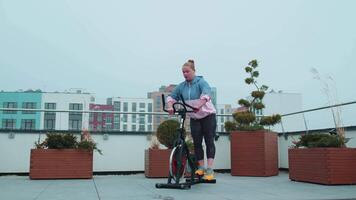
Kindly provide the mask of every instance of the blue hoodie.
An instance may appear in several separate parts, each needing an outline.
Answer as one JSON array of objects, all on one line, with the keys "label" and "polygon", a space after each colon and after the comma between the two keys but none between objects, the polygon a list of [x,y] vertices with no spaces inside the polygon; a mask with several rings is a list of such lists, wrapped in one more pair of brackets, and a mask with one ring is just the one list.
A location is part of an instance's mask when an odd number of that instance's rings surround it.
[{"label": "blue hoodie", "polygon": [[204,99],[208,102],[196,113],[189,113],[189,116],[195,119],[200,119],[212,113],[216,113],[216,111],[211,101],[211,89],[208,83],[200,76],[195,76],[193,80],[190,82],[185,81],[179,84],[169,96],[168,95],[167,102],[173,103],[180,100],[180,95],[182,95],[187,104],[192,105],[190,106],[196,107],[197,104],[200,99]]}]

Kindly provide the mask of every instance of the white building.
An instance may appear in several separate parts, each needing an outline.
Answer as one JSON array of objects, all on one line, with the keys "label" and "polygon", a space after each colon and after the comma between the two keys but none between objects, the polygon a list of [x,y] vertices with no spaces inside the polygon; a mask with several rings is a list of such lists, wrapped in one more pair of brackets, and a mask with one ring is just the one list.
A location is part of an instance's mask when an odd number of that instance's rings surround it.
[{"label": "white building", "polygon": [[[95,100],[94,96],[89,93],[83,93],[80,90],[75,92],[64,92],[42,93],[41,109],[56,110],[61,110],[66,111],[70,110],[77,111],[75,110],[84,111],[89,111],[89,104],[94,102]],[[41,112],[41,116],[40,129],[65,130],[77,130],[88,129],[89,123],[89,113],[71,112]]]},{"label": "white building", "polygon": [[[265,109],[263,109],[263,115],[281,114],[286,114],[295,112],[302,111],[302,95],[299,93],[293,93],[273,92],[269,92],[271,93],[266,93],[264,99],[263,97],[263,102],[265,106]],[[302,114],[297,114],[299,115],[294,115],[282,117],[282,124],[277,124],[271,129],[278,132],[282,132],[282,125],[285,132],[305,130],[304,118]]]},{"label": "white building", "polygon": [[229,114],[230,116],[229,117],[225,116],[217,116],[217,127],[216,131],[219,132],[225,132],[225,130],[224,125],[226,121],[233,121],[233,119],[232,114],[234,109],[232,108],[231,104],[217,104],[216,111],[217,111],[217,115],[222,114],[220,115],[224,115]]},{"label": "white building", "polygon": [[146,114],[143,113],[153,113],[153,100],[148,98],[133,98],[117,97],[107,98],[107,105],[114,105],[114,111],[127,112],[142,112],[143,114],[114,114],[114,130],[127,131],[153,131],[152,127],[153,123],[152,120],[154,116]]}]

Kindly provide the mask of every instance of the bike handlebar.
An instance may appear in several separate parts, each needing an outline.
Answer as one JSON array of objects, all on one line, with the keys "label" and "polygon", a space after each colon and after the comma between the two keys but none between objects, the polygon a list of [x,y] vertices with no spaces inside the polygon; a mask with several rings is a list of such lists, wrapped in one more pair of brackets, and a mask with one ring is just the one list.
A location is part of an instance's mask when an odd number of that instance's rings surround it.
[{"label": "bike handlebar", "polygon": [[[180,95],[180,100],[181,98],[182,102],[177,102],[173,103],[172,107],[174,112],[174,113],[178,113],[182,111],[185,113],[191,113],[197,111],[195,110],[199,110],[197,108],[193,107],[188,104],[186,104],[182,95]],[[163,93],[162,96],[162,101],[163,107],[163,111],[168,112],[169,112],[165,107],[165,98]],[[183,108],[183,110],[177,110],[175,106],[177,105],[181,105]],[[188,110],[187,107],[192,109],[193,110]]]}]

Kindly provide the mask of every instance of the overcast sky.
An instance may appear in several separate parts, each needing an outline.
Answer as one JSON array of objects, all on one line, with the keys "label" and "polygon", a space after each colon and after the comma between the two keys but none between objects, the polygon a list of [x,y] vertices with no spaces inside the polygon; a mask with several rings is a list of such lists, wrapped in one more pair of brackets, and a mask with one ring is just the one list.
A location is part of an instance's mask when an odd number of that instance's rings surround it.
[{"label": "overcast sky", "polygon": [[83,88],[87,91],[96,94],[97,99],[103,103],[105,98],[111,96],[134,97],[146,97],[146,92],[157,90],[160,86],[183,81],[181,66],[189,57],[195,60],[198,75],[202,75],[211,85],[217,88],[219,104],[226,103],[235,105],[239,98],[246,97],[253,88],[244,84],[245,73],[244,68],[251,59],[257,59],[260,64],[260,83],[267,85],[277,91],[302,93],[304,109],[327,105],[327,99],[320,81],[314,79],[310,68],[316,68],[322,77],[330,76],[335,80],[331,83],[337,92],[338,100],[344,102],[356,100],[355,78],[356,74],[356,1],[299,0],[291,1],[280,0],[258,1],[246,1],[230,0],[213,1],[205,0],[201,1],[183,0],[178,1],[156,0],[105,1],[73,0],[50,1],[46,0],[0,0],[0,90],[13,91],[20,89],[41,89],[49,92],[66,90],[72,88]]}]

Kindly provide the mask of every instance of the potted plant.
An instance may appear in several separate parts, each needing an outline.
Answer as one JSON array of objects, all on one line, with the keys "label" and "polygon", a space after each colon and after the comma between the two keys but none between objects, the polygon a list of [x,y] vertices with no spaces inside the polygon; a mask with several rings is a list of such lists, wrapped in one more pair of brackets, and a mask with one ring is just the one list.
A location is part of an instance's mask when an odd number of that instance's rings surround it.
[{"label": "potted plant", "polygon": [[289,172],[289,177],[291,180],[308,182],[331,185],[346,184],[356,184],[356,172],[355,168],[356,164],[356,148],[346,148],[346,142],[350,139],[346,139],[339,131],[338,134],[334,135],[318,133],[316,134],[310,134],[302,135],[298,141],[294,142],[294,146],[288,150]]},{"label": "potted plant", "polygon": [[[168,177],[169,169],[169,158],[173,144],[177,136],[177,131],[179,128],[179,123],[175,120],[166,120],[161,123],[157,129],[156,135],[151,136],[151,144],[150,148],[145,150],[145,176],[151,178]],[[160,144],[164,145],[167,149],[160,149]]]},{"label": "potted plant", "polygon": [[277,135],[264,127],[267,126],[272,126],[281,121],[281,116],[277,114],[270,116],[256,116],[256,112],[260,114],[265,107],[263,103],[263,98],[268,88],[266,85],[259,86],[257,80],[259,73],[257,70],[258,64],[257,60],[251,60],[245,70],[248,76],[245,80],[246,84],[255,86],[256,90],[251,92],[251,96],[245,99],[240,99],[237,103],[241,106],[237,112],[233,113],[234,122],[225,122],[225,129],[231,133],[231,175],[248,176],[270,176],[278,174],[278,150]]},{"label": "potted plant", "polygon": [[93,150],[98,151],[101,155],[101,150],[97,148],[96,144],[90,137],[89,132],[83,131],[82,138],[78,143],[77,137],[72,134],[50,133],[46,134],[46,139],[42,142],[37,141],[35,144],[36,149],[31,149],[30,162],[30,174],[29,172],[30,179],[45,179],[88,178],[92,178],[93,170]]}]

